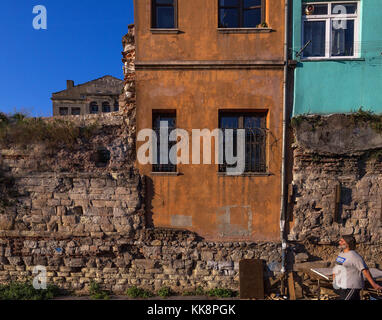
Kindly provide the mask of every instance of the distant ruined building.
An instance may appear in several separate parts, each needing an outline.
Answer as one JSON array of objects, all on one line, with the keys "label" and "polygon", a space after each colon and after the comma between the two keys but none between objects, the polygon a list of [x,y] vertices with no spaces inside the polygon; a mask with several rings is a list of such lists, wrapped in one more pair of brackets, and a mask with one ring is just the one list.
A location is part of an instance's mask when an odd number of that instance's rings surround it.
[{"label": "distant ruined building", "polygon": [[106,113],[119,111],[119,99],[123,86],[123,81],[117,78],[108,75],[79,85],[75,85],[73,80],[67,80],[67,89],[53,94],[51,98],[53,102],[53,116],[59,116],[76,115],[95,114]]}]

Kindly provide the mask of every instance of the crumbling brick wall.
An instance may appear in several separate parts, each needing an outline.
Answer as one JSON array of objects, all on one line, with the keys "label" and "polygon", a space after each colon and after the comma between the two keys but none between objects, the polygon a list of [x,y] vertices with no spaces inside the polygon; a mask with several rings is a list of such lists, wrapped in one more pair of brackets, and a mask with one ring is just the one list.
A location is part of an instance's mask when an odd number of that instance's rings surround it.
[{"label": "crumbling brick wall", "polygon": [[295,136],[293,178],[294,190],[293,227],[289,236],[290,241],[308,242],[306,249],[310,251],[310,255],[326,259],[333,259],[338,251],[336,246],[341,234],[353,234],[360,245],[359,249],[370,263],[379,265],[382,261],[381,243],[382,239],[381,207],[382,168],[381,155],[382,145],[382,136],[376,125],[379,117],[361,113],[350,115],[339,114],[327,116],[301,116],[293,120]]}]

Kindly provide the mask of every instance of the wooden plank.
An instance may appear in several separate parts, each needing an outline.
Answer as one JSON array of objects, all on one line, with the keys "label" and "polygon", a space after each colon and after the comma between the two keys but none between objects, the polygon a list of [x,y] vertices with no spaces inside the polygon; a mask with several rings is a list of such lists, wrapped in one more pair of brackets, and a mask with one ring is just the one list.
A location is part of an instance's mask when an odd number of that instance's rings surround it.
[{"label": "wooden plank", "polygon": [[240,261],[239,266],[240,295],[240,299],[258,299],[263,300],[265,299],[264,288],[264,275],[263,277],[264,269],[264,265],[263,260],[253,259],[251,260],[244,260]]},{"label": "wooden plank", "polygon": [[296,300],[296,296],[295,287],[294,281],[293,272],[289,272],[288,277],[288,288],[290,300]]}]

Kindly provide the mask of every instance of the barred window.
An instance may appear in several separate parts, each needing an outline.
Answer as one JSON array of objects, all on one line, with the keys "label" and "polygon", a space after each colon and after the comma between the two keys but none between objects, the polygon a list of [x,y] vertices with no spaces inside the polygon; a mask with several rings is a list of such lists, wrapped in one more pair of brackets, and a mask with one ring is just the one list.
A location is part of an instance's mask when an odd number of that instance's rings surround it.
[{"label": "barred window", "polygon": [[[170,151],[172,147],[177,143],[169,140],[170,133],[176,129],[176,116],[175,112],[171,112],[161,113],[153,112],[153,130],[156,134],[157,138],[157,164],[153,164],[153,172],[177,172],[177,166],[171,163],[169,158],[170,156]],[[161,122],[163,127],[167,128],[168,137],[167,138],[168,143],[167,150],[161,150],[160,138]],[[168,160],[167,163],[161,163],[160,155],[161,151],[167,153]]]},{"label": "barred window", "polygon": [[219,0],[219,28],[255,28],[259,25],[265,22],[265,0]]},{"label": "barred window", "polygon": [[170,29],[176,27],[176,8],[177,0],[152,0],[152,28],[157,28]]},{"label": "barred window", "polygon": [[[245,129],[245,172],[252,173],[263,173],[267,172],[266,151],[267,132],[266,125],[266,113],[248,113],[226,112],[220,112],[219,126],[222,130],[224,134],[224,140],[225,138],[225,130],[229,129],[233,129],[234,137],[234,143],[233,148],[234,156],[237,156],[237,129]],[[219,172],[226,172],[228,167],[235,167],[226,164],[225,145],[225,140],[223,144],[224,151],[223,149],[224,160],[222,165],[219,165]]]}]

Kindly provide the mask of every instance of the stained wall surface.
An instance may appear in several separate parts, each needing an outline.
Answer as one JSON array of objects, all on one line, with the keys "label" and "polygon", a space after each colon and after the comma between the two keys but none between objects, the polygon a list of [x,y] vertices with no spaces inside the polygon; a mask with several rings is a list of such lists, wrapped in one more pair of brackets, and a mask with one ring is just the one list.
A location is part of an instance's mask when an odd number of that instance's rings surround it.
[{"label": "stained wall surface", "polygon": [[[192,129],[215,129],[219,127],[219,111],[226,110],[234,111],[267,112],[267,174],[245,175],[233,177],[218,173],[218,165],[214,162],[202,165],[179,164],[177,175],[153,174],[151,165],[136,163],[141,173],[146,176],[147,196],[147,220],[155,227],[179,227],[194,231],[208,239],[221,239],[279,240],[281,151],[282,145],[283,69],[284,1],[267,2],[266,14],[268,27],[249,30],[218,30],[217,1],[178,1],[178,29],[171,33],[150,29],[150,1],[135,1],[136,79],[137,109],[137,132],[143,129],[152,128],[152,113],[160,110],[176,112],[177,128],[185,129],[191,137]],[[136,142],[138,151],[144,142]]]}]

